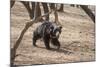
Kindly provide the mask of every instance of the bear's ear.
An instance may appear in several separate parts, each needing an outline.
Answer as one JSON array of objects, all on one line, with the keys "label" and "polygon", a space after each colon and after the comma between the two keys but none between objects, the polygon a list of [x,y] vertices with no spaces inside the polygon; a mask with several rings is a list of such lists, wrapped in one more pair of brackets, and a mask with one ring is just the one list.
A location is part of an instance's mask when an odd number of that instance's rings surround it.
[{"label": "bear's ear", "polygon": [[62,29],[62,26],[59,26],[60,29]]}]

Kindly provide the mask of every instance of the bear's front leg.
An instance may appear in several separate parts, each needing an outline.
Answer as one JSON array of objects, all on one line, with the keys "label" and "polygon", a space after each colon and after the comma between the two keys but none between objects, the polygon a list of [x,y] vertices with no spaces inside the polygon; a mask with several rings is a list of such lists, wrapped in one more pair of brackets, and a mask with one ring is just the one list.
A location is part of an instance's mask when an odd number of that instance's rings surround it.
[{"label": "bear's front leg", "polygon": [[57,38],[53,38],[52,40],[51,38],[51,43],[55,46],[57,46],[58,51],[60,48],[60,43],[58,39]]},{"label": "bear's front leg", "polygon": [[50,44],[49,46],[50,40],[50,38],[49,37],[45,37],[43,38],[44,42],[44,43],[46,47],[46,49],[50,50]]}]

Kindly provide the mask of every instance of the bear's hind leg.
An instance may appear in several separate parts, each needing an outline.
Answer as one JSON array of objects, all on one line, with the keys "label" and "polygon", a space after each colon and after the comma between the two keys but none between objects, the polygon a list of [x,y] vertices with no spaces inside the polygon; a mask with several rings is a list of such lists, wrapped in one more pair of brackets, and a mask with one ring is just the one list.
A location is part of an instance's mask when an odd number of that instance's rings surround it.
[{"label": "bear's hind leg", "polygon": [[36,43],[36,42],[39,38],[39,36],[34,33],[33,36],[33,46],[37,46]]},{"label": "bear's hind leg", "polygon": [[37,38],[33,37],[33,46],[37,46],[36,43]]}]

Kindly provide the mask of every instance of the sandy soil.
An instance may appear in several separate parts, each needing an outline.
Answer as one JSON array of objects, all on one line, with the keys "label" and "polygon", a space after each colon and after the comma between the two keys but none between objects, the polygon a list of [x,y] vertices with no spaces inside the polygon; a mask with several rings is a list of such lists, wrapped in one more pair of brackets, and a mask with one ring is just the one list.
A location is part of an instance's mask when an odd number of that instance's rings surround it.
[{"label": "sandy soil", "polygon": [[[22,40],[18,49],[17,48],[17,53],[18,55],[15,60],[14,64],[17,65],[25,65],[42,64],[47,64],[62,63],[77,62],[90,61],[94,61],[95,59],[95,34],[94,30],[95,26],[91,19],[87,16],[81,8],[70,7],[69,5],[65,5],[64,8],[64,12],[59,12],[59,20],[63,26],[62,32],[60,37],[61,47],[59,51],[53,49],[55,48],[55,47],[51,45],[52,50],[47,50],[44,45],[44,43],[40,40],[39,39],[37,43],[38,47],[33,47],[32,42],[32,35],[34,30],[37,26],[41,24],[42,23],[37,23],[30,27],[25,34]],[[20,2],[16,2],[14,6],[11,10],[11,49],[18,38],[26,23],[30,20],[28,14],[27,10],[25,8]],[[55,20],[54,19],[54,15],[52,13],[50,16],[51,21]]]}]

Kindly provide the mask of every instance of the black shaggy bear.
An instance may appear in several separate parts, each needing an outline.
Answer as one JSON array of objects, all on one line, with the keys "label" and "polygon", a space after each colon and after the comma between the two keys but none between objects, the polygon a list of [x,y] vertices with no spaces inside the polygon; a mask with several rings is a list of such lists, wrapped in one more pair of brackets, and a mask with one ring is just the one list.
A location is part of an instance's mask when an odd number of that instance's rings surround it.
[{"label": "black shaggy bear", "polygon": [[50,44],[49,46],[50,42],[55,46],[57,46],[57,49],[61,48],[60,47],[60,43],[58,39],[59,39],[59,34],[60,36],[62,27],[60,26],[58,26],[54,23],[48,21],[44,21],[46,22],[43,22],[40,26],[39,25],[33,33],[33,46],[36,46],[36,41],[41,38],[42,38],[46,47],[46,48],[50,50]]}]

